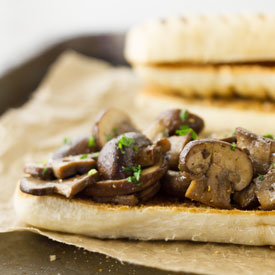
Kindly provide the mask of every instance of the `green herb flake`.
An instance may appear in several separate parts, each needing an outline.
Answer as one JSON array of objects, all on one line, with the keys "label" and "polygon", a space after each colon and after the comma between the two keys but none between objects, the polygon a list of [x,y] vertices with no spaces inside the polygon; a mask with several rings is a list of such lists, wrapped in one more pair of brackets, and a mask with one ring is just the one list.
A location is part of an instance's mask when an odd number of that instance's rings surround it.
[{"label": "green herb flake", "polygon": [[47,160],[43,160],[38,163],[40,163],[44,165],[45,166],[46,166],[48,161]]},{"label": "green herb flake", "polygon": [[189,126],[183,125],[177,130],[176,129],[176,134],[179,136],[183,136],[191,132],[191,136],[193,140],[196,140],[198,136],[196,132],[191,128],[187,127]]},{"label": "green herb flake", "polygon": [[182,121],[185,121],[188,117],[188,111],[185,109],[183,109],[180,114],[180,117]]},{"label": "green herb flake", "polygon": [[100,152],[93,152],[95,153],[91,153],[91,158],[98,158],[100,154]]},{"label": "green herb flake", "polygon": [[235,136],[236,135],[236,131],[233,131],[231,134],[231,136]]},{"label": "green herb flake", "polygon": [[71,144],[72,141],[71,138],[66,137],[63,139],[63,143],[66,144]]},{"label": "green herb flake", "polygon": [[87,157],[87,154],[82,154],[80,157],[80,159],[87,159],[88,155]]},{"label": "green herb flake", "polygon": [[262,137],[273,139],[274,139],[274,136],[271,134],[267,134]]},{"label": "green herb flake", "polygon": [[95,144],[95,139],[92,135],[89,139],[88,144],[89,147],[93,147]]},{"label": "green herb flake", "polygon": [[258,177],[260,181],[263,181],[264,180],[264,176],[260,174],[258,174]]},{"label": "green herb flake", "polygon": [[97,170],[96,169],[92,169],[88,171],[88,175],[92,176],[93,175],[97,173]]},{"label": "green herb flake", "polygon": [[231,150],[234,151],[236,150],[236,144],[234,142],[231,146]]},{"label": "green herb flake", "polygon": [[112,130],[114,136],[117,136],[118,134],[118,128],[114,127]]},{"label": "green herb flake", "polygon": [[45,176],[48,170],[48,169],[49,168],[45,167],[42,172],[42,176]]},{"label": "green herb flake", "polygon": [[275,168],[275,163],[273,163],[273,167]]},{"label": "green herb flake", "polygon": [[133,149],[135,152],[139,150],[139,148],[135,145],[134,144]]},{"label": "green herb flake", "polygon": [[126,137],[127,136],[122,136],[118,141],[118,147],[123,155],[124,153],[125,155],[124,147],[128,147],[130,146],[134,143],[135,143],[134,139]]},{"label": "green herb flake", "polygon": [[133,175],[128,177],[127,180],[129,182],[133,182],[138,186],[142,185],[140,184],[142,183],[138,184],[140,180],[142,172],[142,170],[141,165],[136,166],[138,167],[123,167],[123,171],[126,172],[126,171],[130,171],[134,174]]},{"label": "green herb flake", "polygon": [[109,134],[104,133],[104,135],[107,141],[109,141],[113,139],[113,136],[111,135],[107,135]]}]

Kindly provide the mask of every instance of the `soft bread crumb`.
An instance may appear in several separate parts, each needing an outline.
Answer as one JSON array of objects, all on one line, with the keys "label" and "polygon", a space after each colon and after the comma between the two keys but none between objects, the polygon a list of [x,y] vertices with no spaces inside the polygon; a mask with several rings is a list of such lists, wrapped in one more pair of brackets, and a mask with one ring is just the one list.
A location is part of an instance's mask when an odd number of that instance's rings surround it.
[{"label": "soft bread crumb", "polygon": [[51,255],[49,256],[50,262],[52,262],[56,260],[56,255]]}]

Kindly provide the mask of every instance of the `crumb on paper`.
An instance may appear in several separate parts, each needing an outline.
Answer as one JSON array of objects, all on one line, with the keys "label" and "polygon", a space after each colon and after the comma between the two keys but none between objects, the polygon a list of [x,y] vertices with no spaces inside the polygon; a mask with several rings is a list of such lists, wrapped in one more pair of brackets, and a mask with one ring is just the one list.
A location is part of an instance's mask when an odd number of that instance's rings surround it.
[{"label": "crumb on paper", "polygon": [[52,262],[56,260],[56,255],[51,255],[49,256],[50,262]]},{"label": "crumb on paper", "polygon": [[101,268],[99,268],[98,271],[101,272],[104,270]]},{"label": "crumb on paper", "polygon": [[216,254],[220,254],[220,251],[216,250],[215,253]]}]

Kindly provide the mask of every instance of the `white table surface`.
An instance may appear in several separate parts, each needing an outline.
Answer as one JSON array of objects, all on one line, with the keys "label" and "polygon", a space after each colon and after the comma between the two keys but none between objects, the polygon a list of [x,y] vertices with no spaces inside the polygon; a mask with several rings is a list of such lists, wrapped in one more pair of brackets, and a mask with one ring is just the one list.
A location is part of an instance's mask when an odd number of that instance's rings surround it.
[{"label": "white table surface", "polygon": [[275,11],[275,0],[234,0],[230,1],[220,0],[0,0],[0,76],[4,72],[20,63],[57,41],[79,34],[85,34],[95,32],[105,32],[109,31],[113,32],[126,30],[132,25],[145,19],[152,17],[161,17],[172,14],[181,15],[187,13],[209,13],[264,12],[266,11],[271,12]]}]

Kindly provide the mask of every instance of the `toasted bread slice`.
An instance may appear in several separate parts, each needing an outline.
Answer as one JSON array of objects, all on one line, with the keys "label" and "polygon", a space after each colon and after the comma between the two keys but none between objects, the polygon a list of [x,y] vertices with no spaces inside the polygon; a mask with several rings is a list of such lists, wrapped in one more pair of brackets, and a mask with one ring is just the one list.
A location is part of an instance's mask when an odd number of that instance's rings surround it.
[{"label": "toasted bread slice", "polygon": [[120,238],[125,238],[139,240],[188,240],[206,242],[213,242],[230,243],[250,245],[275,245],[275,211],[262,211],[258,210],[246,211],[234,209],[230,210],[217,209],[190,202],[172,203],[166,200],[162,200],[156,199],[147,204],[136,206],[127,206],[104,204],[78,198],[68,199],[58,196],[35,196],[23,193],[17,188],[14,201],[15,208],[19,218],[28,224],[36,227],[51,230],[85,235],[94,237],[115,239]]},{"label": "toasted bread slice", "polygon": [[215,133],[221,133],[230,135],[235,129],[237,127],[241,126],[261,135],[264,135],[269,133],[274,134],[275,108],[275,103],[271,102],[263,102],[255,100],[233,99],[214,99],[186,98],[179,96],[176,94],[166,93],[165,90],[161,90],[154,87],[152,87],[141,89],[136,100],[136,104],[142,109],[147,108],[154,114],[160,114],[164,109],[173,108],[184,108],[204,118],[206,128],[204,132],[208,134]]},{"label": "toasted bread slice", "polygon": [[147,85],[156,87],[169,93],[177,92],[177,93],[186,97],[194,96],[209,97],[217,96],[222,97],[230,97],[233,95],[237,95],[245,98],[268,99],[275,100],[275,66],[267,67],[256,65],[208,65],[204,66],[196,65],[167,66],[134,65],[134,69]]},{"label": "toasted bread slice", "polygon": [[138,25],[132,28],[128,34],[126,40],[125,55],[130,63],[140,64],[173,63],[178,62],[201,63],[225,63],[255,61],[268,61],[275,60],[275,41],[273,38],[275,35],[275,15],[261,14],[222,14],[220,15],[188,15],[180,17],[170,17],[162,19],[154,19]]}]

